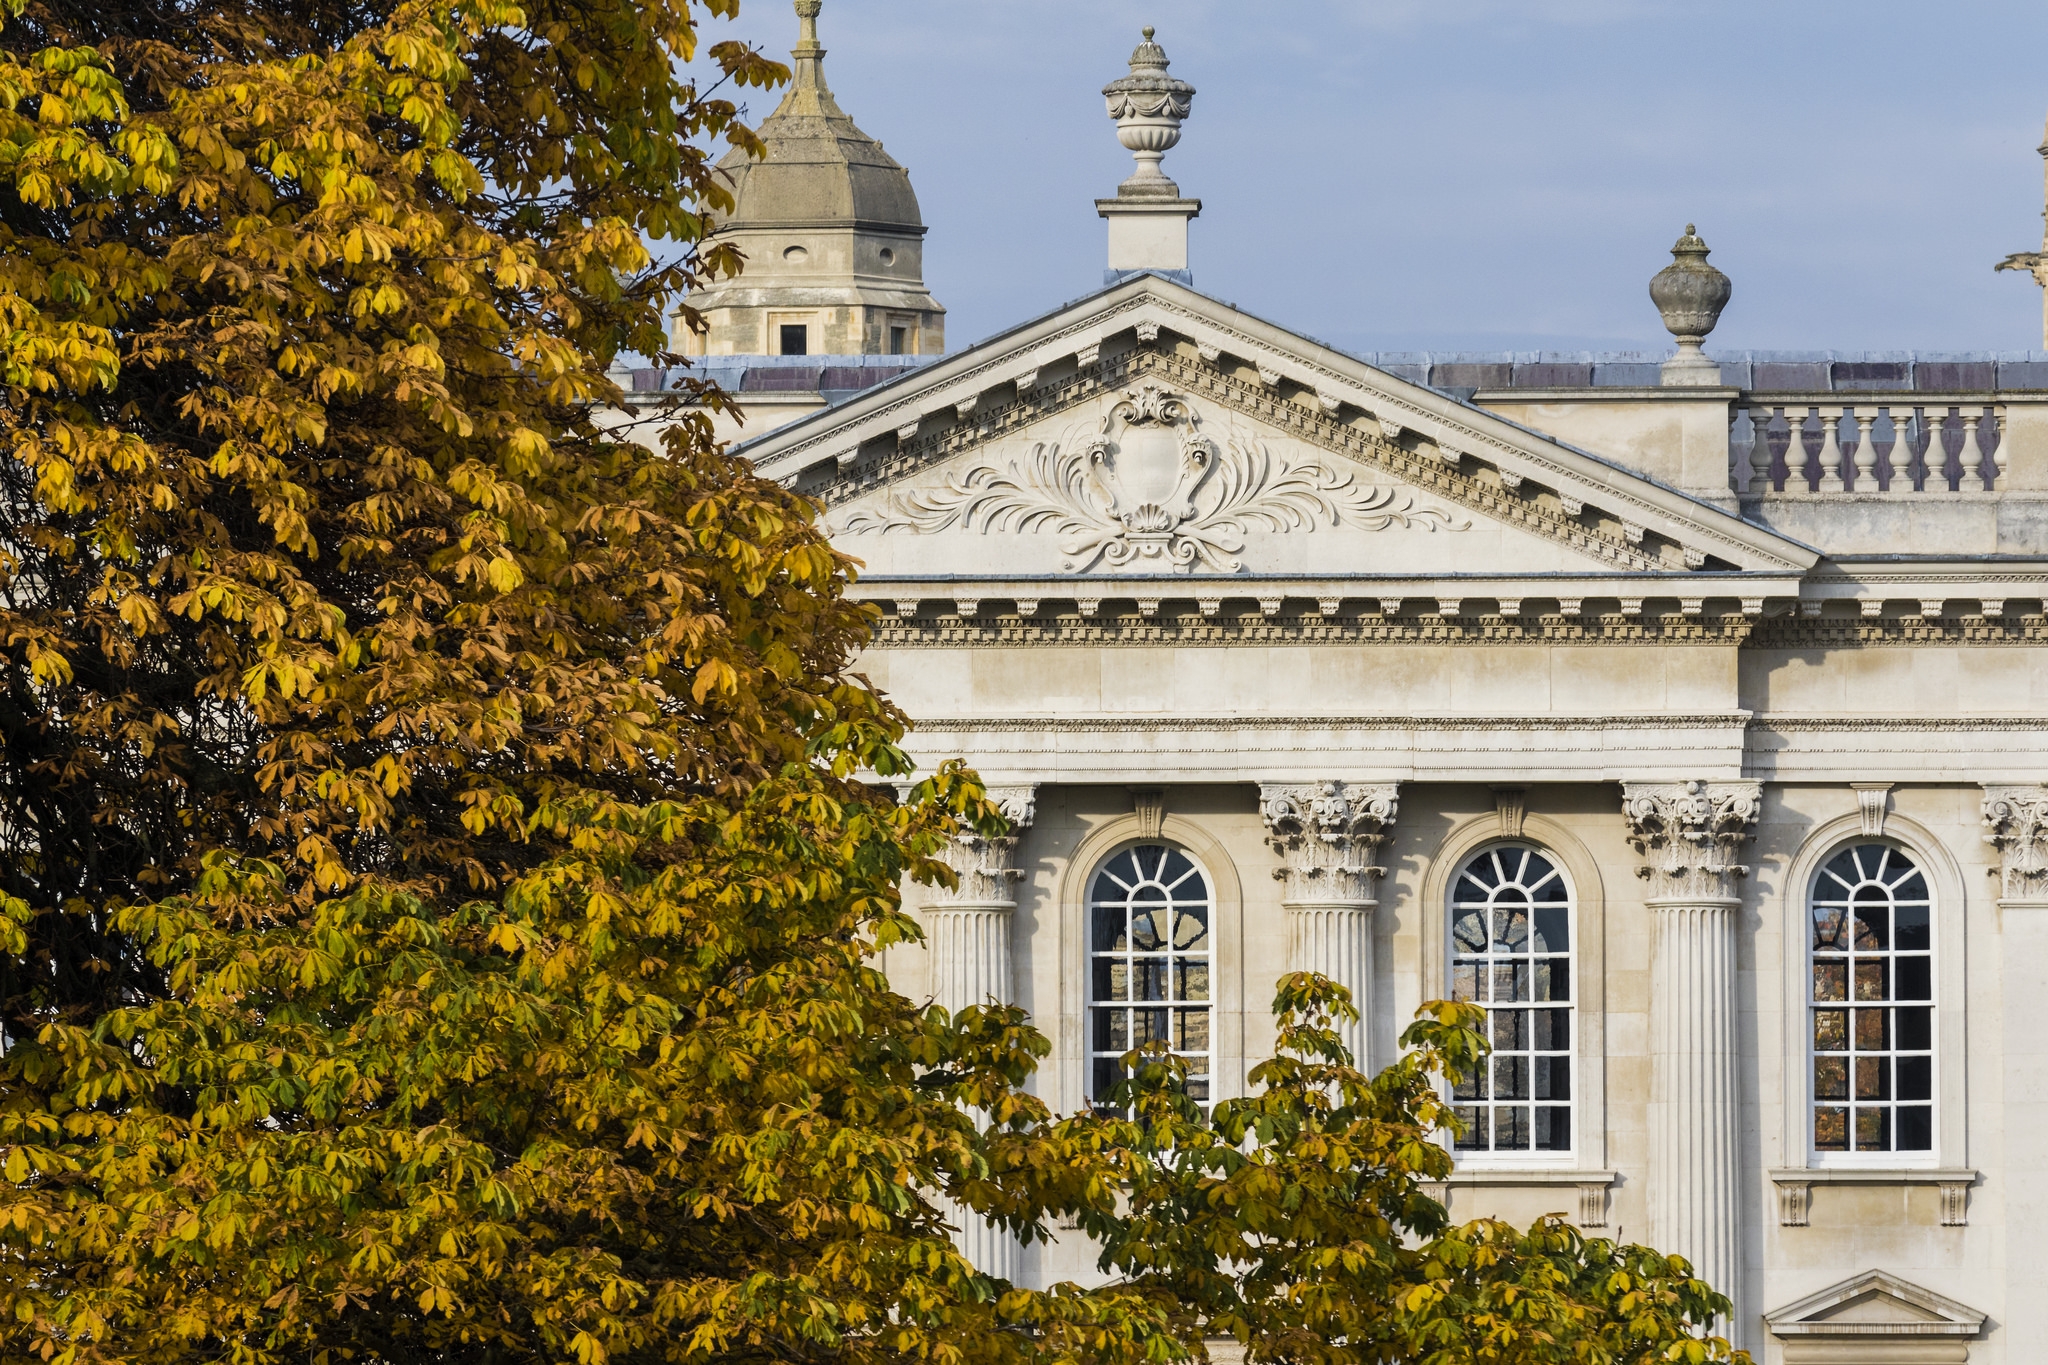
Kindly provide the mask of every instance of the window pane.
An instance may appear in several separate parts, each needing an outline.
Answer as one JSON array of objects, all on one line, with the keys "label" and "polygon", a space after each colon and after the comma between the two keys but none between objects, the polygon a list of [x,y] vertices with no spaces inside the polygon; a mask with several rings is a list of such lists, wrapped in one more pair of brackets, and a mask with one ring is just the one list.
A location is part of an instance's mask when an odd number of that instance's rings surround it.
[{"label": "window pane", "polygon": [[1174,942],[1175,949],[1182,951],[1200,951],[1206,949],[1208,930],[1208,917],[1206,907],[1181,909],[1176,920]]},{"label": "window pane", "polygon": [[1855,1099],[1859,1101],[1892,1099],[1890,1087],[1890,1057],[1875,1057],[1859,1056],[1854,1058]]},{"label": "window pane", "polygon": [[1528,1046],[1528,1010],[1494,1010],[1491,1017],[1493,1046],[1496,1052],[1512,1050],[1526,1050]]},{"label": "window pane", "polygon": [[1929,917],[1928,907],[1924,905],[1912,906],[1901,906],[1894,912],[1895,951],[1925,951],[1931,948]]},{"label": "window pane", "polygon": [[1453,916],[1453,938],[1457,951],[1464,953],[1481,953],[1485,951],[1487,943],[1485,923],[1486,915],[1483,908],[1459,907]]},{"label": "window pane", "polygon": [[1814,1015],[1814,1049],[1820,1052],[1835,1052],[1846,1051],[1848,1047],[1848,1012],[1844,1010],[1815,1010]]},{"label": "window pane", "polygon": [[1173,1044],[1177,1051],[1206,1052],[1209,1047],[1209,1012],[1205,1009],[1175,1011],[1179,1032]]},{"label": "window pane", "polygon": [[1493,1095],[1495,1099],[1529,1099],[1528,1081],[1529,1059],[1518,1056],[1503,1057],[1497,1055],[1492,1059],[1493,1081]]},{"label": "window pane", "polygon": [[1536,1109],[1536,1145],[1540,1150],[1567,1151],[1571,1149],[1571,1111],[1569,1106],[1560,1105],[1540,1106]]},{"label": "window pane", "polygon": [[1132,946],[1137,951],[1155,951],[1163,947],[1166,941],[1165,922],[1167,912],[1159,911],[1137,910],[1132,915]]},{"label": "window pane", "polygon": [[1525,1106],[1518,1105],[1510,1107],[1499,1107],[1494,1110],[1495,1150],[1527,1150],[1531,1146],[1532,1128],[1530,1110]]},{"label": "window pane", "polygon": [[1854,1112],[1855,1151],[1881,1151],[1890,1150],[1889,1133],[1889,1108],[1877,1106],[1857,1106]]},{"label": "window pane", "polygon": [[1481,982],[1479,964],[1461,962],[1455,965],[1453,975],[1453,998],[1462,1001],[1476,1001],[1480,999],[1479,991]]},{"label": "window pane", "polygon": [[1534,1012],[1535,1029],[1534,1046],[1541,1051],[1564,1051],[1570,1049],[1570,1011],[1566,1009],[1547,1009]]},{"label": "window pane", "polygon": [[1125,961],[1101,957],[1093,963],[1094,979],[1094,999],[1103,1002],[1129,1000],[1129,966]]},{"label": "window pane", "polygon": [[1135,999],[1149,1001],[1163,1000],[1167,998],[1168,963],[1161,960],[1140,959],[1131,964]]},{"label": "window pane", "polygon": [[1814,1000],[1819,1001],[1841,1001],[1847,999],[1847,967],[1845,963],[1820,961],[1813,965]]},{"label": "window pane", "polygon": [[1931,1057],[1901,1057],[1896,1062],[1896,1076],[1897,1098],[1901,1100],[1929,1100],[1932,1096]]},{"label": "window pane", "polygon": [[1814,1058],[1814,1098],[1822,1100],[1842,1100],[1847,1098],[1847,1059],[1839,1056]]},{"label": "window pane", "polygon": [[[1854,947],[1858,953],[1881,950],[1889,947],[1889,906],[1881,901],[1885,893],[1879,888],[1865,887],[1858,890]],[[1871,899],[1881,903],[1870,904]]]},{"label": "window pane", "polygon": [[1895,998],[1904,1001],[1923,1001],[1931,999],[1931,959],[1924,956],[1905,956],[1895,960]]},{"label": "window pane", "polygon": [[[1121,905],[1111,906],[1098,906],[1094,912],[1095,931],[1093,945],[1095,951],[1123,951],[1128,947],[1126,929],[1127,913]],[[1102,877],[1098,882],[1098,886],[1107,879]]]},{"label": "window pane", "polygon": [[1168,1041],[1168,1011],[1161,1009],[1140,1009],[1132,1011],[1134,1046],[1154,1041]]},{"label": "window pane", "polygon": [[1903,1008],[1895,1011],[1896,1035],[1896,1047],[1902,1051],[1930,1051],[1932,1044],[1932,1010],[1925,1008]]},{"label": "window pane", "polygon": [[1098,1104],[1108,1102],[1114,1088],[1123,1078],[1122,1068],[1117,1060],[1109,1058],[1094,1059],[1091,1092]]},{"label": "window pane", "polygon": [[1886,1050],[1888,1046],[1888,1028],[1890,1011],[1882,1009],[1859,1009],[1854,1011],[1854,1049],[1860,1052],[1877,1052]]},{"label": "window pane", "polygon": [[1097,1009],[1094,1013],[1094,1024],[1092,1049],[1096,1051],[1111,1051],[1120,1053],[1129,1050],[1127,1016],[1123,1010]]},{"label": "window pane", "polygon": [[1539,1057],[1534,1060],[1534,1098],[1541,1100],[1562,1101],[1571,1099],[1571,1060],[1563,1057],[1551,1058]]},{"label": "window pane", "polygon": [[1537,987],[1536,999],[1546,1001],[1568,1001],[1571,995],[1570,982],[1570,968],[1568,959],[1552,958],[1539,961],[1535,969]]},{"label": "window pane", "polygon": [[1529,997],[1529,970],[1526,962],[1503,963],[1496,961],[1492,969],[1492,986],[1491,999],[1498,1002],[1528,1001]]},{"label": "window pane", "polygon": [[1209,968],[1206,962],[1193,962],[1182,960],[1175,963],[1176,979],[1175,998],[1185,1001],[1207,1001],[1209,997]]},{"label": "window pane", "polygon": [[1536,939],[1533,951],[1540,953],[1563,953],[1569,950],[1569,907],[1564,905],[1540,905],[1535,910]]},{"label": "window pane", "polygon": [[1527,908],[1519,907],[1502,907],[1494,911],[1494,950],[1498,952],[1521,953],[1527,950],[1529,920]]},{"label": "window pane", "polygon": [[1843,951],[1846,946],[1843,940],[1843,930],[1846,920],[1846,907],[1836,906],[1816,906],[1813,912],[1814,936],[1814,948],[1818,951]]},{"label": "window pane", "polygon": [[1854,965],[1855,999],[1859,1001],[1882,1001],[1889,998],[1887,963],[1881,960],[1873,962],[1859,958]]},{"label": "window pane", "polygon": [[1814,1147],[1820,1151],[1848,1151],[1847,1130],[1847,1111],[1843,1107],[1823,1106],[1815,1108]]},{"label": "window pane", "polygon": [[1483,1151],[1491,1149],[1490,1109],[1484,1106],[1455,1106],[1454,1111],[1463,1130],[1456,1142],[1457,1149],[1463,1151]]},{"label": "window pane", "polygon": [[1932,1106],[1901,1105],[1896,1111],[1897,1151],[1926,1151],[1932,1149]]}]

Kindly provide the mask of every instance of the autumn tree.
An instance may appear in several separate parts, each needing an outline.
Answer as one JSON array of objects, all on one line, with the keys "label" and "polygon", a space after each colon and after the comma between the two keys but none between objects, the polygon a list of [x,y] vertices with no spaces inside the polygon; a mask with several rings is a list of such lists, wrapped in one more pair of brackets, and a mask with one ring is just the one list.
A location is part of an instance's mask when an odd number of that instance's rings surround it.
[{"label": "autumn tree", "polygon": [[[6,0],[0,26],[0,1336],[6,1362],[679,1361],[1170,1361],[1223,1331],[1268,1360],[1644,1360],[1717,1351],[1688,1336],[1720,1303],[1677,1264],[1550,1226],[1450,1228],[1418,1182],[1444,1170],[1436,1087],[1480,1046],[1457,1006],[1419,1024],[1401,1066],[1368,1080],[1333,1049],[1327,982],[1284,986],[1285,1053],[1212,1117],[1191,1109],[1166,1060],[1133,1057],[1135,1120],[1052,1115],[1025,1088],[1046,1043],[1016,1011],[924,1008],[889,990],[874,954],[916,932],[897,887],[950,875],[934,855],[961,827],[998,828],[972,774],[948,766],[901,803],[873,779],[904,776],[903,717],[849,669],[869,626],[807,504],[715,447],[699,387],[652,450],[604,426],[617,354],[663,350],[665,317],[694,281],[744,265],[705,228],[729,200],[711,165],[721,143],[759,150],[736,99],[788,74],[741,44],[703,41],[737,0]],[[1110,1284],[1031,1291],[989,1279],[955,1253],[941,1209],[958,1205],[1031,1237],[1077,1217],[1101,1243]]]}]

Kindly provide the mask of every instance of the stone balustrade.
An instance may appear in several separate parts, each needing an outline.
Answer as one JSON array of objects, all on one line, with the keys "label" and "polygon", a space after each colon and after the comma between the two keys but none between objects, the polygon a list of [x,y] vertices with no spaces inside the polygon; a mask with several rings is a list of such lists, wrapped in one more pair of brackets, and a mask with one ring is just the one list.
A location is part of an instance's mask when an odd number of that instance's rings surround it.
[{"label": "stone balustrade", "polygon": [[1731,482],[1736,492],[1746,496],[1805,496],[1846,493],[1909,496],[1995,492],[2003,488],[2007,468],[2006,405],[1982,393],[1854,396],[1854,402],[1834,393],[1747,393],[1731,410]]}]

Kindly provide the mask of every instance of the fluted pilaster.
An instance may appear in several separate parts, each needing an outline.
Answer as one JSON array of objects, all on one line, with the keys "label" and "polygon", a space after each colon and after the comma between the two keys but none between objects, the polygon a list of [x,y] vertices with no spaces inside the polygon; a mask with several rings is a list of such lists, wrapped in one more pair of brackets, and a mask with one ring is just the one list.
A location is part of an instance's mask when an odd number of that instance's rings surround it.
[{"label": "fluted pilaster", "polygon": [[[1999,1010],[2003,1163],[2002,1193],[2010,1226],[2025,1226],[2048,1206],[2048,1100],[2038,1079],[2048,1072],[2048,785],[1986,785],[1983,802],[1986,842],[1998,852],[1999,901],[1997,959],[2000,984]],[[2015,1342],[2048,1342],[2048,1296],[2042,1295],[2040,1262],[2024,1254],[2006,1258],[2007,1338]],[[1959,1011],[1942,1026],[1959,1025]]]},{"label": "fluted pilaster", "polygon": [[[932,973],[931,989],[935,1002],[953,1013],[972,1006],[1012,1002],[1012,921],[1016,904],[1016,886],[1024,874],[1016,866],[1017,833],[1029,827],[1035,815],[1035,787],[990,788],[988,794],[1011,824],[1012,834],[994,839],[971,833],[960,834],[942,856],[958,877],[955,889],[937,891],[924,911]],[[959,1233],[956,1242],[967,1259],[986,1273],[1015,1282],[1023,1271],[1022,1247],[1010,1235],[956,1205],[950,1210]]]},{"label": "fluted pilaster", "polygon": [[1637,873],[1650,883],[1651,941],[1651,1022],[1650,1170],[1647,1188],[1653,1245],[1686,1257],[1702,1277],[1732,1299],[1738,1298],[1740,1263],[1737,1054],[1735,987],[1740,880],[1748,871],[1735,860],[1760,811],[1760,785],[1753,782],[1624,784],[1624,808],[1631,842],[1643,859]]},{"label": "fluted pilaster", "polygon": [[1308,784],[1261,784],[1261,806],[1270,845],[1283,860],[1273,875],[1284,883],[1282,899],[1288,913],[1291,961],[1296,970],[1317,972],[1349,988],[1360,1014],[1359,1021],[1340,1030],[1360,1070],[1371,1069],[1368,1044],[1374,962],[1373,921],[1382,869],[1375,859],[1397,812],[1398,792],[1395,784],[1352,784],[1330,781]]}]

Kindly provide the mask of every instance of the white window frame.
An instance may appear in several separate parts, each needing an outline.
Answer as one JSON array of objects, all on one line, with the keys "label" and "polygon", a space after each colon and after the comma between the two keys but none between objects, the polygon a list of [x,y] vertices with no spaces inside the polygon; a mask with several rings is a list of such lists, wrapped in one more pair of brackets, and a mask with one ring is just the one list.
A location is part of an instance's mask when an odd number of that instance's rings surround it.
[{"label": "white window frame", "polygon": [[[1539,839],[1495,837],[1463,850],[1449,866],[1444,894],[1441,932],[1446,996],[1456,997],[1458,948],[1455,938],[1459,889],[1467,868],[1477,859],[1506,852],[1531,853],[1546,860],[1565,889],[1568,944],[1566,953],[1571,981],[1569,999],[1561,1006],[1570,1012],[1570,1041],[1562,1054],[1570,1067],[1570,1096],[1562,1103],[1570,1111],[1571,1145],[1517,1150],[1451,1148],[1460,1167],[1504,1169],[1576,1166],[1586,1145],[1585,1123],[1596,1120],[1585,1102],[1586,1007],[1584,933],[1580,894],[1566,857]],[[1490,1054],[1485,1064],[1491,1070],[1496,1059]],[[1487,1035],[1493,1038],[1490,1007]],[[1532,999],[1526,1008],[1533,1012],[1538,1003]]]},{"label": "white window frame", "polygon": [[[1942,906],[1923,861],[1896,839],[1864,836],[1835,844],[1807,881],[1805,931],[1802,940],[1807,997],[1802,1024],[1806,1046],[1808,1151],[1813,1166],[1854,1168],[1931,1164],[1939,1148],[1940,1040],[1944,1016],[1938,977],[1941,955],[1937,935]],[[1855,1079],[1851,1048],[1842,1048],[1844,1097],[1839,1102],[1817,1095],[1816,1071],[1823,1055],[1816,1042],[1818,1012],[1831,1004],[1813,998],[1822,955],[1814,942],[1813,913],[1823,901],[1833,902],[1830,869],[1843,855],[1858,855],[1859,872],[1866,876],[1877,870],[1864,865],[1873,854],[1881,858],[1893,852],[1908,862],[1926,892],[1929,940],[1928,1008],[1930,1012],[1928,1113],[1930,1128],[1928,1145],[1923,1149],[1897,1148],[1898,1107],[1896,1068],[1899,1059],[1897,1011],[1917,1004],[1898,1000],[1896,922],[1891,923],[1884,959],[1891,969],[1891,984],[1882,1005],[1858,1004],[1854,979],[1855,953],[1845,952],[1840,960],[1844,970],[1843,997],[1839,1005],[1847,1044],[1854,1042],[1857,1009],[1879,1008],[1889,1011],[1887,1047],[1881,1053],[1894,1068],[1893,1098],[1882,1102],[1890,1111],[1892,1147],[1880,1150],[1854,1150]],[[1851,1150],[1822,1149],[1817,1143],[1819,1110],[1838,1105],[1845,1110],[1845,1139]],[[1854,905],[1848,906],[1843,931],[1853,943]],[[1888,912],[1897,907],[1888,899]]]},{"label": "white window frame", "polygon": [[[1114,1009],[1133,1011],[1143,1008],[1171,1010],[1195,1003],[1205,1016],[1206,1046],[1201,1050],[1174,1048],[1175,1055],[1201,1059],[1205,1093],[1197,1097],[1206,1110],[1218,1097],[1218,987],[1221,974],[1217,879],[1196,851],[1163,834],[1156,838],[1128,840],[1093,860],[1082,882],[1084,951],[1082,1026],[1082,1089],[1088,1106],[1099,1104],[1095,1082],[1096,1062],[1130,1051],[1128,1035],[1124,1047],[1104,1050],[1096,1046],[1095,1028],[1099,1013]],[[1192,871],[1177,882],[1168,894],[1178,891],[1188,874],[1200,879],[1204,895],[1197,902],[1174,895],[1172,905],[1201,904],[1207,924],[1202,957],[1206,975],[1205,999],[1195,1002],[1179,1000],[1180,988],[1170,965],[1191,956],[1175,951],[1157,960],[1168,969],[1168,996],[1156,1002],[1100,1000],[1096,994],[1096,963],[1109,955],[1097,951],[1094,939],[1096,901],[1093,892],[1099,877],[1145,849],[1163,848],[1185,859]]]},{"label": "white window frame", "polygon": [[[1890,811],[1879,832],[1868,832],[1862,815],[1846,815],[1816,826],[1782,869],[1782,1103],[1781,1147],[1783,1170],[1900,1171],[1963,1169],[1969,1165],[1966,1115],[1967,1011],[1965,951],[1968,904],[1961,868],[1941,838],[1911,818]],[[1926,1152],[1837,1153],[1816,1151],[1813,1145],[1810,910],[1812,890],[1821,869],[1845,847],[1866,842],[1893,843],[1915,861],[1928,881],[1931,904],[1934,1009],[1934,1132],[1932,1149]],[[1757,876],[1774,875],[1761,856]]]}]

